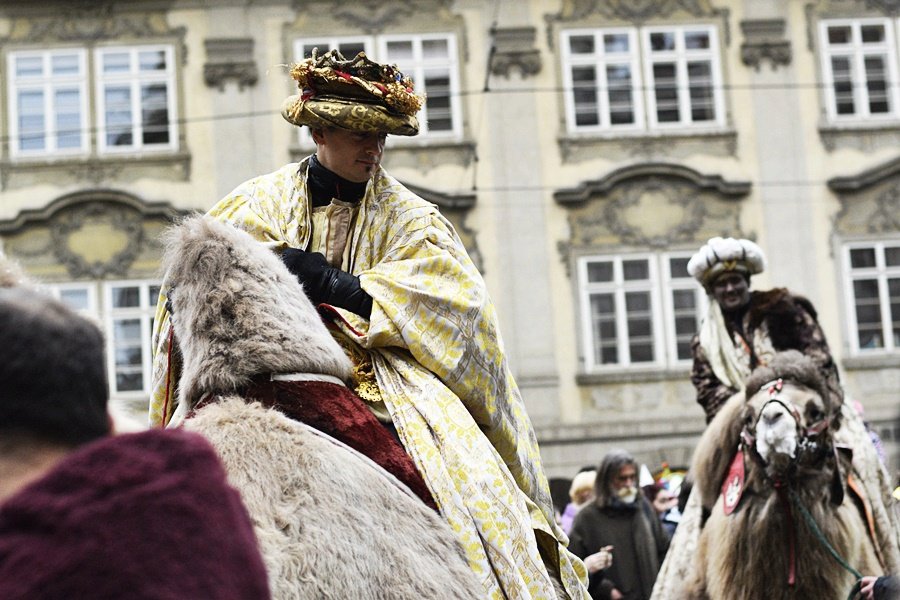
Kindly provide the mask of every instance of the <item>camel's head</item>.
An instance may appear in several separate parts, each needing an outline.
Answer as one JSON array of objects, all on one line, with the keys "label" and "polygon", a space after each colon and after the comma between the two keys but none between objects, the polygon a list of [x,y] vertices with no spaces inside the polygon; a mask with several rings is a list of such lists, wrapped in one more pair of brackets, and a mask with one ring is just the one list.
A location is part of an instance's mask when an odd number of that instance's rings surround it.
[{"label": "camel's head", "polygon": [[744,409],[744,443],[755,449],[770,477],[783,479],[803,468],[819,468],[833,452],[832,433],[838,426],[839,409],[822,376],[813,361],[794,350],[778,353],[769,364],[755,370],[747,382],[747,402]]}]

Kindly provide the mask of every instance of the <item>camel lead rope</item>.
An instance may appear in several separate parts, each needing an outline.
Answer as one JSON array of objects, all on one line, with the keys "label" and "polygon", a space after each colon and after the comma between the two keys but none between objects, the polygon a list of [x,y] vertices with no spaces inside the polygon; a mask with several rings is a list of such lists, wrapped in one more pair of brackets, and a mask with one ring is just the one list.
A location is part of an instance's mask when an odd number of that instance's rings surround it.
[{"label": "camel lead rope", "polygon": [[856,578],[856,582],[849,595],[848,600],[854,597],[861,587],[862,574],[847,563],[834,549],[825,537],[814,520],[811,515],[800,502],[799,498],[793,490],[790,490],[791,499],[806,521],[815,536],[844,569],[851,573]]}]

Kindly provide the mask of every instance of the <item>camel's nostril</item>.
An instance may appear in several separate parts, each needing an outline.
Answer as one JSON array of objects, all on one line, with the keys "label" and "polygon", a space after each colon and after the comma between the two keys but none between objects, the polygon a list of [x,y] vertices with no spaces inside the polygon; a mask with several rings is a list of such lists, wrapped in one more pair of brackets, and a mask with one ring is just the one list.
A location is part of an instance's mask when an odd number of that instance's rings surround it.
[{"label": "camel's nostril", "polygon": [[784,415],[784,411],[778,408],[771,408],[763,411],[763,419],[765,423],[770,425],[776,423]]}]

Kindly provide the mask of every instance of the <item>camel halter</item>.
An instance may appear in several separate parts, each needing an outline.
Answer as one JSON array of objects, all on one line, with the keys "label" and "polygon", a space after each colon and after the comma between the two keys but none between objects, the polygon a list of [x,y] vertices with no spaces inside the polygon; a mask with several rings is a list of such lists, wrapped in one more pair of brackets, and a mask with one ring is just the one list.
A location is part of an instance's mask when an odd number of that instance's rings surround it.
[{"label": "camel halter", "polygon": [[[753,460],[765,469],[768,465],[756,448],[755,432],[766,407],[773,402],[781,405],[794,418],[798,441],[797,450],[801,451],[816,444],[816,438],[830,427],[833,417],[826,416],[804,429],[801,424],[802,417],[796,405],[781,394],[784,387],[784,380],[779,378],[763,385],[760,389],[768,391],[769,397],[760,410],[751,432],[746,425],[741,432],[741,443],[738,454],[742,461],[745,446]],[[772,483],[787,520],[788,552],[788,573],[787,584],[793,587],[796,583],[796,534],[792,506],[802,514],[807,524],[826,549],[836,558],[841,565],[860,579],[861,575],[850,567],[834,550],[824,537],[811,515],[802,505],[796,492],[787,485],[787,478],[779,476],[773,479],[766,474],[766,478]]]}]

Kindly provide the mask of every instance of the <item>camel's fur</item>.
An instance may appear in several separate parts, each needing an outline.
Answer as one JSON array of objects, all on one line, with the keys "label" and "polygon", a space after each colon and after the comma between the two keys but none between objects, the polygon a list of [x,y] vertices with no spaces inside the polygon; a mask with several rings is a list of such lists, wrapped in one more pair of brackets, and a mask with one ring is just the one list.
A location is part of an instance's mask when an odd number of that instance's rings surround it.
[{"label": "camel's fur", "polygon": [[392,476],[365,457],[315,430],[235,394],[259,374],[286,372],[329,374],[348,380],[350,364],[294,278],[271,251],[245,233],[204,217],[193,217],[169,231],[166,258],[167,282],[175,287],[171,297],[174,329],[185,365],[179,388],[180,401],[191,406],[208,393],[218,400],[200,407],[184,423],[186,428],[205,434],[219,453],[233,485],[239,489],[251,515],[276,598],[475,598],[484,595],[447,524]]},{"label": "camel's fur", "polygon": [[329,333],[297,280],[275,255],[246,233],[208,218],[192,217],[168,231],[166,241],[166,283],[171,289],[169,300],[174,309],[173,326],[184,361],[179,386],[179,406],[192,406],[206,393],[228,393],[246,386],[252,376],[264,373],[315,372],[349,380],[351,368],[349,360]]},{"label": "camel's fur", "polygon": [[[697,447],[691,469],[704,509],[711,513],[700,535],[693,575],[684,588],[684,598],[727,600],[823,598],[844,600],[854,583],[854,577],[836,562],[798,511],[793,509],[790,520],[772,482],[781,479],[796,494],[830,544],[848,564],[864,574],[883,573],[863,517],[845,483],[850,461],[832,450],[832,432],[840,425],[836,419],[841,407],[829,404],[834,401],[812,361],[794,350],[778,354],[768,366],[756,370],[748,380],[746,393],[733,396],[710,424]],[[815,452],[797,448],[797,459],[772,450],[765,467],[744,451],[746,475],[743,497],[734,513],[726,515],[718,494],[745,425],[755,435],[758,417],[771,394],[760,386],[781,377],[785,383],[779,396],[793,401],[800,411],[803,429],[819,419],[816,412],[836,417],[830,428],[819,436]],[[789,561],[788,557],[789,531],[795,531],[796,584],[788,586]],[[784,412],[778,419],[793,418]]]},{"label": "camel's fur", "polygon": [[230,482],[239,489],[250,513],[267,567],[273,597],[286,599],[361,598],[435,599],[480,598],[483,594],[448,527],[439,516],[383,470],[364,457],[311,428],[235,396],[200,408],[184,427],[207,436],[227,467]]}]

